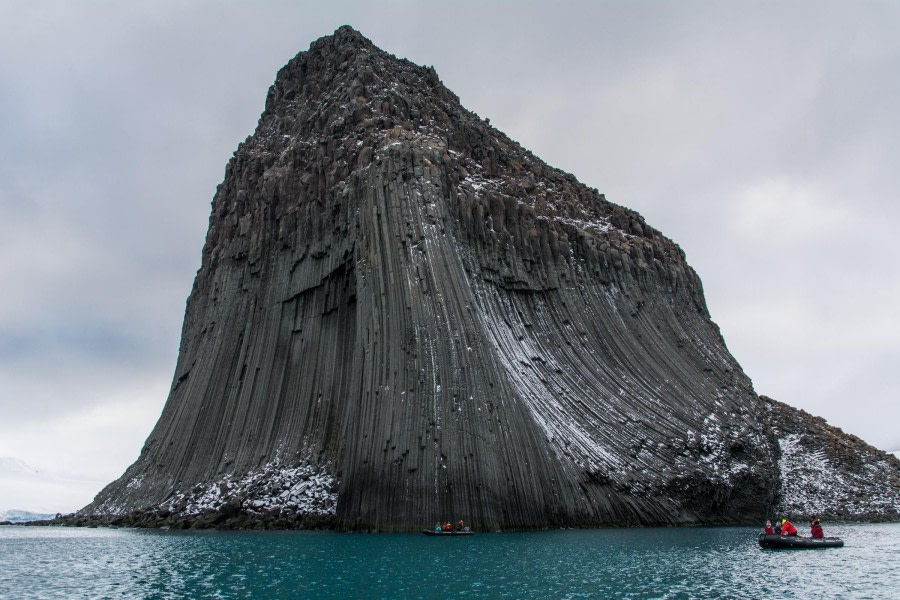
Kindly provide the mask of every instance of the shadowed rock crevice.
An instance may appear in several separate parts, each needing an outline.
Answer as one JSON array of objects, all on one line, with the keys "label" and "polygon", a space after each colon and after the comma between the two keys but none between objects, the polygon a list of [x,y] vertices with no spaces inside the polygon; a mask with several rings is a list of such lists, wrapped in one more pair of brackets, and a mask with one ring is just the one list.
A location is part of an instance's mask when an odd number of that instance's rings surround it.
[{"label": "shadowed rock crevice", "polygon": [[185,516],[239,524],[259,517],[284,526],[314,522],[348,529],[407,530],[461,517],[479,529],[739,521],[764,516],[778,493],[778,438],[765,424],[770,416],[710,319],[699,280],[680,248],[632,212],[543,162],[463,107],[433,71],[387,54],[347,26],[293,58],[277,75],[255,133],[239,146],[214,197],[202,262],[188,301],[176,373],[168,401],[138,460],[81,512],[81,516],[148,514],[182,523]]}]

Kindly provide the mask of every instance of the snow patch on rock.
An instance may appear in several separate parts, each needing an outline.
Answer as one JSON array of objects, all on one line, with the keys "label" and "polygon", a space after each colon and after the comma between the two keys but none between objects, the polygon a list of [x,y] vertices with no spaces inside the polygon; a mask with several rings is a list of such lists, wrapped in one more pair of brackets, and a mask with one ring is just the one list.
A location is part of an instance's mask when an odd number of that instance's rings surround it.
[{"label": "snow patch on rock", "polygon": [[791,434],[779,439],[781,454],[779,466],[782,477],[782,494],[778,509],[779,513],[808,515],[819,514],[841,514],[849,517],[875,513],[900,512],[900,493],[890,493],[889,486],[881,493],[873,494],[872,482],[887,482],[891,480],[892,472],[891,466],[884,462],[870,462],[864,465],[861,474],[852,473],[832,462],[822,448],[810,448],[804,434]]},{"label": "snow patch on rock", "polygon": [[259,515],[270,515],[277,512],[305,516],[330,516],[336,514],[337,498],[335,479],[323,469],[318,469],[310,465],[287,467],[276,462],[272,462],[239,478],[225,477],[219,480],[197,485],[191,491],[177,493],[164,503],[164,507],[172,512],[186,516],[192,516],[213,510],[220,511],[227,506],[252,516]]}]

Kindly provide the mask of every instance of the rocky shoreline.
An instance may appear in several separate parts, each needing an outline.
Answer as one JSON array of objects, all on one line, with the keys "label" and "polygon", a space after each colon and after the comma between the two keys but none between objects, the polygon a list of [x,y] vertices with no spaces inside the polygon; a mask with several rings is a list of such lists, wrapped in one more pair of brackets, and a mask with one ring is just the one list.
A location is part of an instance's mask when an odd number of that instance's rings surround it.
[{"label": "rocky shoreline", "polygon": [[75,513],[61,516],[53,519],[20,523],[0,523],[14,525],[39,526],[94,527],[130,528],[176,530],[201,529],[236,530],[334,530],[336,526],[334,516],[268,515],[264,516],[236,513],[228,511],[212,510],[191,517],[169,515],[159,511],[136,511],[123,516],[107,517],[79,516]]},{"label": "rocky shoreline", "polygon": [[[75,514],[63,515],[55,519],[16,523],[4,521],[0,525],[27,526],[81,527],[94,528],[98,527],[173,530],[296,530],[341,531],[335,517],[291,517],[273,516],[261,518],[257,516],[225,513],[214,511],[195,517],[182,517],[164,516],[154,511],[132,513],[124,516],[109,518],[79,516]],[[879,514],[852,515],[817,515],[825,524],[878,523],[900,522],[900,514]],[[674,525],[684,527],[709,526],[761,526],[760,521],[734,520],[720,520],[689,525]],[[593,526],[572,526],[556,528],[541,528],[542,530],[632,527],[645,527],[637,525],[613,525],[605,524]],[[811,515],[785,515],[797,523],[806,523]],[[355,532],[377,533],[378,529],[360,529]],[[422,528],[414,528],[406,532],[417,533]]]}]

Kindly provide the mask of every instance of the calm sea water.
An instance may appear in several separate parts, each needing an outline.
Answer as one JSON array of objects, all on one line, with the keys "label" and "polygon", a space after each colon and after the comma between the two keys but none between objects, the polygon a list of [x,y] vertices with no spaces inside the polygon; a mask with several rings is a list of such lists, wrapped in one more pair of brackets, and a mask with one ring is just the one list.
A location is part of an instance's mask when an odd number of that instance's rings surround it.
[{"label": "calm sea water", "polygon": [[417,534],[374,535],[321,532],[165,532],[145,530],[26,527],[0,526],[0,598],[586,598],[900,598],[900,524],[836,525],[826,528],[826,534],[844,537],[845,548],[807,551],[765,551],[757,546],[758,530],[750,528],[676,528],[617,529],[481,534],[467,538],[433,538]]}]

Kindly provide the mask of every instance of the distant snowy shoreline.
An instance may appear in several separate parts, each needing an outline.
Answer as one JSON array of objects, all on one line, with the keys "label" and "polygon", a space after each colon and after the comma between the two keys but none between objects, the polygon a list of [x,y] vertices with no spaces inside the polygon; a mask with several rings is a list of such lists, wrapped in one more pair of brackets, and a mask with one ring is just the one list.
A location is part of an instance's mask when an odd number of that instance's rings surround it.
[{"label": "distant snowy shoreline", "polygon": [[34,521],[53,519],[56,514],[42,513],[36,513],[23,510],[14,510],[0,510],[0,523],[4,522],[17,523],[22,523]]}]

